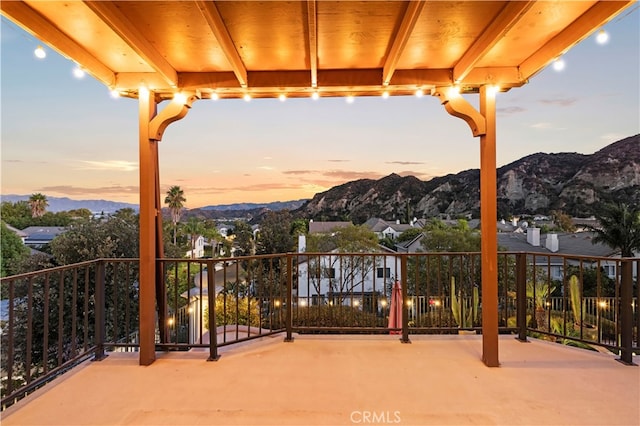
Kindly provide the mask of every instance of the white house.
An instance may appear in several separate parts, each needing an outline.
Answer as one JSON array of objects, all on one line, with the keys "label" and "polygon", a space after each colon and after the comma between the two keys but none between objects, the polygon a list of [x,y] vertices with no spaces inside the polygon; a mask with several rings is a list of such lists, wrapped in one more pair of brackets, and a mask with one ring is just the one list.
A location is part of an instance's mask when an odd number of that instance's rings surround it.
[{"label": "white house", "polygon": [[382,252],[378,254],[357,255],[332,254],[313,256],[301,254],[295,260],[296,269],[294,274],[295,278],[293,293],[293,299],[299,306],[328,304],[333,305],[345,305],[358,306],[367,311],[378,310],[382,309],[389,299],[391,286],[397,280],[401,279],[399,258]]},{"label": "white house", "polygon": [[[202,258],[204,255],[205,239],[203,236],[199,235],[195,240],[194,245],[191,250],[187,251],[185,256],[191,258]],[[191,236],[189,236],[190,240]]]}]

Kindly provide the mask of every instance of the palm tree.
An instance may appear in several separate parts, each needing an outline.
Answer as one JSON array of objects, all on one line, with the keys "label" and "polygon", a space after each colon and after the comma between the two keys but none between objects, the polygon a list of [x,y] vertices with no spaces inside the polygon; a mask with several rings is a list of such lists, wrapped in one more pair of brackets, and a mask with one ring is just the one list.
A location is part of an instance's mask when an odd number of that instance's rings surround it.
[{"label": "palm tree", "polygon": [[35,193],[30,196],[28,201],[31,211],[32,217],[40,217],[44,215],[47,207],[48,207],[48,201],[46,196],[40,193]]},{"label": "palm tree", "polygon": [[173,242],[175,246],[177,239],[177,224],[180,220],[182,210],[184,206],[183,203],[186,202],[186,198],[184,196],[184,191],[178,186],[172,186],[167,192],[164,202],[168,207],[170,211],[174,230],[173,234]]},{"label": "palm tree", "polygon": [[634,250],[640,250],[640,206],[630,206],[623,202],[616,204],[608,204],[604,206],[602,213],[597,216],[600,226],[590,228],[596,233],[591,243],[602,243],[616,250],[620,250],[621,257],[633,257]]}]

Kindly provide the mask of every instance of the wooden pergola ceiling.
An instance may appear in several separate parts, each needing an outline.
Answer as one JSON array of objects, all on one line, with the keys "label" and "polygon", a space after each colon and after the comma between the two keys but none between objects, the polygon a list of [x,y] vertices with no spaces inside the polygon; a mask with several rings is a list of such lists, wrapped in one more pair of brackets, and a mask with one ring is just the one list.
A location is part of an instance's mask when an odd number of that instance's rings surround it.
[{"label": "wooden pergola ceiling", "polygon": [[551,62],[635,2],[625,1],[265,1],[4,1],[0,2],[2,13],[44,43],[78,64],[109,88],[129,97],[137,97],[141,85],[151,89],[160,100],[171,98],[177,91],[196,92],[200,98],[275,97],[309,97],[316,91],[321,96],[333,96],[408,95],[421,88],[427,93],[437,87],[456,85],[462,92],[477,92],[482,85],[498,85],[502,91],[521,86]]}]

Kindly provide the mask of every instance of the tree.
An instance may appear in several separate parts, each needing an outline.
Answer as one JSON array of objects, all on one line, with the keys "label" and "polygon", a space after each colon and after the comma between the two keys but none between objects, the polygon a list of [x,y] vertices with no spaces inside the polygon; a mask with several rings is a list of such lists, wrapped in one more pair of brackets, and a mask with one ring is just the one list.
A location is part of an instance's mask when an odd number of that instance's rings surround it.
[{"label": "tree", "polygon": [[453,226],[449,226],[442,221],[437,219],[433,219],[426,225],[424,230],[425,236],[422,241],[422,245],[426,251],[435,252],[471,252],[480,251],[480,234],[469,227],[467,220],[461,219]]},{"label": "tree", "polygon": [[554,222],[559,229],[566,232],[575,232],[575,227],[572,220],[571,216],[561,211],[555,211],[555,210],[551,212]]},{"label": "tree", "polygon": [[236,244],[241,256],[252,256],[256,254],[256,249],[251,226],[246,222],[241,220],[237,220],[234,224],[234,230],[235,240]]},{"label": "tree", "polygon": [[606,204],[596,217],[600,225],[599,227],[590,227],[596,234],[592,241],[593,244],[602,243],[610,247],[615,250],[619,250],[622,257],[633,257],[634,250],[640,250],[640,206],[631,206],[622,202],[617,204]]},{"label": "tree", "polygon": [[172,186],[167,192],[164,202],[169,208],[172,220],[174,231],[174,236],[173,240],[174,246],[176,243],[177,224],[180,220],[182,210],[184,206],[183,203],[186,202],[186,198],[184,196],[184,191],[178,186]]},{"label": "tree", "polygon": [[294,228],[291,214],[287,210],[277,211],[278,212],[271,211],[267,213],[260,225],[260,229],[256,244],[256,254],[271,254],[286,253],[295,249],[295,239],[291,232]]},{"label": "tree", "polygon": [[191,258],[195,258],[195,247],[197,238],[205,233],[205,226],[201,221],[194,217],[190,217],[186,224],[184,226],[184,232],[189,235],[190,244],[190,248]]},{"label": "tree", "polygon": [[308,258],[308,270],[309,282],[314,288],[317,295],[321,293],[322,280],[330,279],[330,291],[338,295],[333,302],[340,305],[349,292],[363,284],[364,279],[373,269],[375,265],[372,256],[358,256],[357,253],[373,253],[379,251],[378,239],[374,232],[364,226],[349,225],[345,227],[334,229],[331,233],[313,234],[307,236],[307,253],[326,253],[333,252],[349,254],[354,254],[354,256],[316,256]]},{"label": "tree", "polygon": [[14,232],[8,228],[4,222],[2,221],[0,231],[0,239],[1,245],[0,250],[0,275],[2,277],[19,273],[18,265],[24,261],[29,255],[30,250],[23,243],[20,237]]},{"label": "tree", "polygon": [[35,193],[30,196],[28,203],[31,210],[32,217],[39,217],[43,216],[48,206],[48,201],[46,196],[40,193]]}]

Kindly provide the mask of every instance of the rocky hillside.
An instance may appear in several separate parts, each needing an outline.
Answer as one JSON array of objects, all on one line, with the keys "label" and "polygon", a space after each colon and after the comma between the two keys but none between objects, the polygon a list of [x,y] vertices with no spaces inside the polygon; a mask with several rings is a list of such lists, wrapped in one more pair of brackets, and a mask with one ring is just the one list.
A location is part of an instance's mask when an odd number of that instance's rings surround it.
[{"label": "rocky hillside", "polygon": [[[498,169],[498,209],[500,218],[513,214],[547,213],[552,210],[560,210],[575,216],[587,216],[593,214],[601,202],[624,200],[630,203],[640,203],[640,135],[635,135],[614,143],[591,155],[572,153],[547,154],[538,153],[523,158]],[[393,174],[378,180],[363,179],[347,183],[318,194],[292,213],[296,216],[324,220],[350,220],[356,223],[362,223],[371,217],[380,217],[389,220],[404,220],[411,217],[431,217],[442,213],[454,216],[471,214],[474,218],[479,216],[479,170],[475,169],[432,179],[428,181],[422,181],[412,176],[403,177]]]}]

